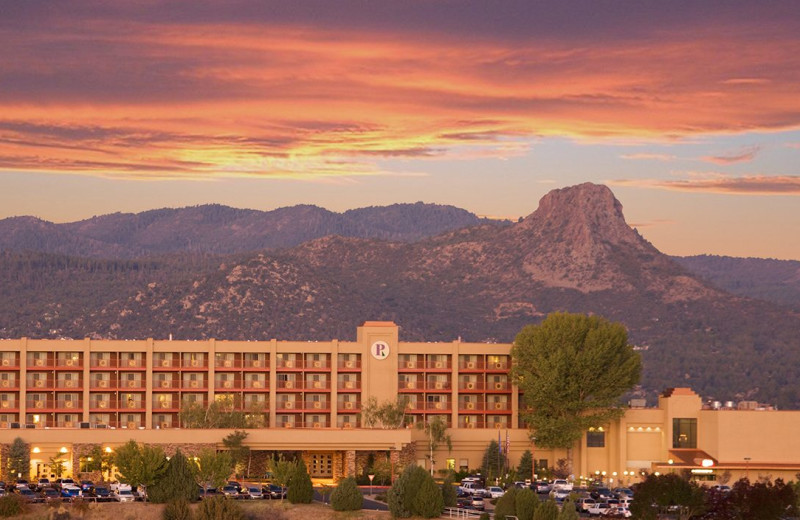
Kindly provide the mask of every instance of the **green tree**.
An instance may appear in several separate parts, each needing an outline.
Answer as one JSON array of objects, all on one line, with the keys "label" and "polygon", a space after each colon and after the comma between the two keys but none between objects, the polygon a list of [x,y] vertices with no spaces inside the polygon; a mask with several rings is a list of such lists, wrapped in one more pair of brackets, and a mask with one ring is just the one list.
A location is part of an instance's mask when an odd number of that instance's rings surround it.
[{"label": "green tree", "polygon": [[457,504],[457,494],[452,473],[450,473],[445,477],[442,487],[442,492],[443,502],[445,507],[455,507]]},{"label": "green tree", "polygon": [[440,518],[444,507],[442,494],[441,490],[434,480],[432,476],[426,474],[426,478],[422,482],[412,501],[413,511],[415,515],[425,518]]},{"label": "green tree", "polygon": [[57,478],[61,478],[63,475],[65,467],[65,461],[63,458],[63,454],[59,453],[54,456],[49,458],[50,466],[53,473]]},{"label": "green tree", "polygon": [[508,516],[517,516],[517,511],[516,507],[517,489],[515,486],[506,491],[504,495],[498,499],[495,508],[495,518],[504,519]]},{"label": "green tree", "polygon": [[254,403],[246,409],[242,409],[240,398],[226,395],[216,397],[208,406],[198,402],[187,402],[183,404],[179,414],[180,424],[185,428],[247,429],[263,427],[264,421],[262,406],[258,403]]},{"label": "green tree", "polygon": [[557,520],[579,520],[580,516],[576,508],[575,503],[570,497],[564,501],[560,512]]},{"label": "green tree", "polygon": [[198,499],[198,492],[193,470],[187,459],[179,449],[175,454],[170,458],[165,471],[163,473],[150,488],[148,495],[151,500],[156,503],[165,503],[171,501],[179,500],[194,501]]},{"label": "green tree", "polygon": [[481,466],[482,473],[488,481],[500,476],[502,472],[503,462],[503,458],[500,452],[500,447],[497,441],[491,440],[483,455]]},{"label": "green tree", "polygon": [[16,437],[9,448],[8,455],[6,461],[6,469],[7,479],[11,481],[16,480],[19,474],[26,480],[30,474],[30,447],[21,437]]},{"label": "green tree", "polygon": [[354,478],[348,477],[340,481],[334,490],[331,496],[331,505],[334,510],[339,511],[354,511],[361,510],[363,505],[363,496]]},{"label": "green tree", "polygon": [[556,503],[552,499],[548,499],[539,506],[534,513],[533,520],[558,520],[559,511]]},{"label": "green tree", "polygon": [[167,466],[167,460],[163,450],[160,446],[140,445],[131,439],[124,445],[117,449],[114,455],[113,460],[122,481],[129,484],[134,488],[141,486],[147,487],[153,485],[165,473]]},{"label": "green tree", "polygon": [[226,436],[222,441],[224,446],[229,450],[237,475],[247,473],[249,474],[249,463],[251,452],[250,448],[243,443],[247,439],[248,433],[244,431],[237,430]]},{"label": "green tree", "polygon": [[622,324],[610,322],[600,317],[579,314],[555,313],[548,316],[541,324],[527,326],[517,335],[511,352],[514,362],[511,372],[512,378],[524,395],[525,410],[521,410],[522,418],[529,424],[538,447],[567,449],[571,458],[571,449],[589,427],[603,425],[623,414],[620,397],[640,381],[641,358],[628,343],[627,332]]},{"label": "green tree", "polygon": [[403,427],[405,422],[405,412],[407,407],[407,403],[401,399],[394,401],[388,401],[378,404],[377,400],[374,396],[368,398],[363,406],[361,412],[362,424],[367,428],[372,428],[395,429]]},{"label": "green tree", "polygon": [[298,459],[293,473],[290,479],[287,493],[287,497],[290,502],[294,504],[304,503],[305,504],[312,502],[314,493],[311,479],[307,471],[307,467],[302,459]]},{"label": "green tree", "polygon": [[413,501],[420,489],[424,480],[431,478],[428,472],[419,466],[412,464],[407,467],[403,472],[395,481],[387,493],[387,501],[389,509],[393,517],[398,518],[407,518],[417,513]]},{"label": "green tree", "polygon": [[[282,456],[272,460],[270,463],[270,471],[273,475],[273,481],[276,485],[286,488],[289,483],[296,470],[297,465],[297,461],[291,461],[285,460]],[[281,494],[281,501],[283,501],[283,494]]]},{"label": "green tree", "polygon": [[660,514],[677,512],[681,520],[687,519],[702,512],[705,506],[704,490],[692,482],[688,481],[676,474],[657,475],[651,474],[645,480],[634,487],[636,499],[631,503],[630,510],[634,517],[644,520],[655,520]]},{"label": "green tree", "polygon": [[194,468],[194,474],[196,482],[202,487],[205,495],[208,487],[222,488],[232,472],[234,467],[233,460],[229,452],[219,452],[210,448],[205,448],[199,453]]},{"label": "green tree", "polygon": [[526,450],[521,457],[517,470],[517,475],[520,480],[529,479],[533,480],[533,458],[531,450]]},{"label": "green tree", "polygon": [[452,443],[450,435],[447,434],[447,423],[439,416],[434,416],[433,418],[423,422],[417,423],[417,428],[425,431],[427,439],[429,453],[427,456],[430,461],[430,475],[434,476],[435,460],[434,453],[442,442],[447,443],[448,451],[452,451]]},{"label": "green tree", "polygon": [[534,491],[529,488],[525,488],[518,491],[516,495],[516,514],[519,520],[533,520],[534,515],[536,510],[540,504],[540,500]]}]

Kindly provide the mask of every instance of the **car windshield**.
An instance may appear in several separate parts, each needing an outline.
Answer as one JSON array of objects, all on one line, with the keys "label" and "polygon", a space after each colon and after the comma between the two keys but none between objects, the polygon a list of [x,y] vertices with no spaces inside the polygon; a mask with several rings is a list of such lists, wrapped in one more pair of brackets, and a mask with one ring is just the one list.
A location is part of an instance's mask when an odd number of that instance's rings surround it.
[{"label": "car windshield", "polygon": [[120,496],[121,495],[132,495],[132,491],[127,489],[123,489],[119,491]]}]

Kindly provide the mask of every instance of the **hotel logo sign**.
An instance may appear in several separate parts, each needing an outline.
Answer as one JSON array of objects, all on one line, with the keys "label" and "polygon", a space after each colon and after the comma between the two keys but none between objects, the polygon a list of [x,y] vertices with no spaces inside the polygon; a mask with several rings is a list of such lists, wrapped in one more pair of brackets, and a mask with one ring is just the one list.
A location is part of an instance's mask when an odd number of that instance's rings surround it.
[{"label": "hotel logo sign", "polygon": [[389,355],[390,351],[388,343],[381,341],[377,341],[372,344],[371,349],[371,353],[374,358],[378,360],[382,360],[386,359]]}]

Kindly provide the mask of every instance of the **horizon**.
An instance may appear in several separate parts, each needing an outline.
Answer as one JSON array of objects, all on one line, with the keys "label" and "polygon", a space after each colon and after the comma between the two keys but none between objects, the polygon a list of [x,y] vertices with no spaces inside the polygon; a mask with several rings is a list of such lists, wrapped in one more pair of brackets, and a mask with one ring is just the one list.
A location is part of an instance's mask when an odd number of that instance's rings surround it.
[{"label": "horizon", "polygon": [[98,0],[74,3],[43,0],[8,4],[0,21],[0,68],[0,218],[28,215],[59,224],[103,215],[212,204],[264,211],[306,203],[334,211],[421,201],[454,206],[478,215],[515,220],[536,211],[539,199],[552,189],[588,182],[607,185],[623,205],[626,221],[663,253],[676,256],[709,255],[800,260],[800,228],[800,21],[794,1],[782,0],[763,6],[744,1],[675,2],[655,5],[573,0],[552,4],[428,1],[407,4],[309,1],[298,3],[240,1],[233,5],[207,0],[130,5]]}]

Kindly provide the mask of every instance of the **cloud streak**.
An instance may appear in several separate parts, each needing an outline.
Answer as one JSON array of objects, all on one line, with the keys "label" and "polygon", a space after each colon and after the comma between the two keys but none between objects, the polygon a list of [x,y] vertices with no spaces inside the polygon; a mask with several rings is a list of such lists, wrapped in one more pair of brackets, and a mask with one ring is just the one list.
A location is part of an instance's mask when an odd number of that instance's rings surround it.
[{"label": "cloud streak", "polygon": [[725,165],[752,161],[760,151],[760,147],[756,146],[753,146],[742,149],[738,151],[716,156],[706,156],[701,158],[702,161],[709,162],[714,164]]},{"label": "cloud streak", "polygon": [[611,184],[621,186],[655,188],[688,192],[749,195],[800,195],[800,176],[774,176],[758,175],[742,177],[729,177],[718,174],[707,178],[700,178],[680,180],[614,180]]}]

